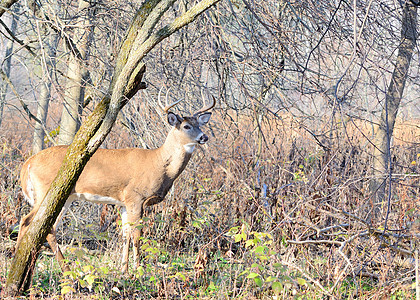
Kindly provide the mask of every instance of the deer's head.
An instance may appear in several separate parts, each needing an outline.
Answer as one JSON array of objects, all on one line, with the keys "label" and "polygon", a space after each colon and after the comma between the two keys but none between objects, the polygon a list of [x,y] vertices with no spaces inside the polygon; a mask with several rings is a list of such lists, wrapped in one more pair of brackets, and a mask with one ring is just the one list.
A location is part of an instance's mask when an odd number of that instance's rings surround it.
[{"label": "deer's head", "polygon": [[[192,152],[197,144],[205,144],[208,140],[208,136],[202,132],[200,127],[208,123],[211,116],[211,112],[207,112],[215,106],[216,102],[215,98],[212,95],[212,103],[207,105],[205,103],[204,96],[203,99],[203,107],[191,116],[181,116],[175,113],[168,111],[173,107],[183,100],[176,101],[169,105],[163,106],[160,99],[160,93],[159,91],[158,102],[162,109],[167,115],[168,122],[173,128],[171,132],[177,143],[182,144],[187,152],[192,153]],[[166,98],[166,104],[168,99],[168,92]]]}]

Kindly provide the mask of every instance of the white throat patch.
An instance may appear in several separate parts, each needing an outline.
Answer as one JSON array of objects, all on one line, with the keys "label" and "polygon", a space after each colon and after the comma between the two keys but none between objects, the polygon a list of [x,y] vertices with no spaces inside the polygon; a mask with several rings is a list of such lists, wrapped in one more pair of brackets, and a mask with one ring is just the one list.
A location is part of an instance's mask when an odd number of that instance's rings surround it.
[{"label": "white throat patch", "polygon": [[196,143],[190,143],[185,145],[184,144],[184,148],[186,152],[190,154],[193,153],[194,149],[195,149]]}]

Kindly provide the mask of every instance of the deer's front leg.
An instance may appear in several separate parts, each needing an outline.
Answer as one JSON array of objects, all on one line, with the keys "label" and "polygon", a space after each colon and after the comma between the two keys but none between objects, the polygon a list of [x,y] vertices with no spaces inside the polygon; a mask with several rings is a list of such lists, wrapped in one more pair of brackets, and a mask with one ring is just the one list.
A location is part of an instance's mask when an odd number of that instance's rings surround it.
[{"label": "deer's front leg", "polygon": [[142,219],[144,214],[144,210],[147,206],[151,206],[161,202],[163,198],[155,195],[150,197],[143,201],[143,203],[139,209],[138,207],[135,209],[140,210],[140,212],[137,217],[136,222],[133,227],[132,230],[133,244],[133,248],[135,261],[137,268],[140,264],[140,238],[143,232],[142,228],[140,226],[143,220]]},{"label": "deer's front leg", "polygon": [[139,245],[141,233],[139,229],[135,227],[136,225],[129,222],[127,222],[125,226],[123,228],[123,237],[124,243],[122,259],[122,267],[121,269],[122,273],[126,273],[128,271],[129,257],[129,251],[131,240],[133,240],[134,261],[136,262],[136,267],[138,266],[139,260],[140,249]]},{"label": "deer's front leg", "polygon": [[133,247],[134,257],[135,267],[138,267],[140,264],[140,243],[141,231],[137,226],[133,228],[132,229]]},{"label": "deer's front leg", "polygon": [[128,269],[129,257],[129,252],[131,237],[131,227],[128,221],[126,207],[122,207],[121,209],[122,229],[122,234],[124,243],[122,257],[122,262],[121,269],[122,273],[126,273]]},{"label": "deer's front leg", "polygon": [[144,215],[144,208],[153,204],[158,203],[157,200],[161,197],[153,196],[141,201],[136,201],[127,206],[127,216],[128,222],[131,227],[130,229],[131,237],[133,240],[133,247],[135,266],[137,268],[140,264],[140,238],[143,232],[141,228],[143,215]]},{"label": "deer's front leg", "polygon": [[129,250],[131,238],[130,228],[129,227],[125,234],[123,234],[124,243],[122,259],[122,267],[121,269],[122,273],[126,273],[128,271],[129,255]]}]

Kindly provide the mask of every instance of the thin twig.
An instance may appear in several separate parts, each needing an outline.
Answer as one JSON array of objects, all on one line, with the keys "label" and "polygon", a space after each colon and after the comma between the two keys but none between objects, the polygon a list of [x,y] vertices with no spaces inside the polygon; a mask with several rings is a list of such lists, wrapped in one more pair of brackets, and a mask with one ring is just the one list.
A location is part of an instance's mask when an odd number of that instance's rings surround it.
[{"label": "thin twig", "polygon": [[11,40],[15,41],[16,42],[26,49],[33,57],[36,57],[36,55],[30,47],[30,46],[26,44],[21,40],[17,38],[14,34],[0,18],[0,23],[10,36]]},{"label": "thin twig", "polygon": [[330,240],[305,240],[301,241],[287,240],[287,243],[292,244],[302,245],[305,244],[333,244],[342,246],[343,242]]},{"label": "thin twig", "polygon": [[[2,78],[10,87],[12,91],[18,99],[21,105],[28,116],[29,118],[34,120],[41,125],[44,131],[44,132],[48,133],[48,131],[44,124],[34,115],[33,115],[28,106],[17,91],[14,85],[11,81],[9,77],[5,74],[3,70],[0,69],[0,73]],[[54,145],[57,145],[55,141],[53,140],[49,134],[46,134],[47,139]]]},{"label": "thin twig", "polygon": [[322,292],[322,293],[331,297],[333,297],[330,292],[325,289],[321,284],[321,283],[310,276],[303,270],[299,267],[293,264],[286,261],[281,261],[281,264],[283,264],[289,267],[297,270],[305,277],[311,282],[317,286]]}]

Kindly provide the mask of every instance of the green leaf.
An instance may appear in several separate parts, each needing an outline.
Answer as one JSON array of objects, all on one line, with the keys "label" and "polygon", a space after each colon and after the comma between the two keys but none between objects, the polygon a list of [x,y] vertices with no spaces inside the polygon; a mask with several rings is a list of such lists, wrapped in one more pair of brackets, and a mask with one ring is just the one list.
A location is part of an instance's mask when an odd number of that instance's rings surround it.
[{"label": "green leaf", "polygon": [[281,282],[273,282],[272,284],[272,288],[275,293],[278,294],[283,290],[283,286]]},{"label": "green leaf", "polygon": [[94,270],[94,267],[90,265],[87,265],[83,267],[83,272],[85,272],[86,273]]},{"label": "green leaf", "polygon": [[73,271],[67,271],[63,273],[63,277],[69,277],[73,279],[76,279],[77,278],[77,274]]},{"label": "green leaf", "polygon": [[254,251],[256,252],[254,253],[264,253],[265,249],[265,247],[263,246],[257,246]]},{"label": "green leaf", "polygon": [[143,251],[148,252],[149,252],[153,254],[154,254],[158,253],[158,249],[155,247],[149,247],[147,248]]},{"label": "green leaf", "polygon": [[247,238],[247,234],[244,232],[242,232],[241,235],[243,240],[245,241]]},{"label": "green leaf", "polygon": [[193,220],[192,226],[196,228],[201,229],[202,227],[200,222],[194,221]]},{"label": "green leaf", "polygon": [[251,268],[258,268],[261,266],[259,264],[255,263],[254,262],[251,266]]},{"label": "green leaf", "polygon": [[88,286],[87,282],[84,280],[79,278],[78,280],[81,287],[83,287],[83,288]]},{"label": "green leaf", "polygon": [[64,295],[71,292],[75,292],[75,289],[72,287],[68,285],[67,285],[61,288],[61,294]]},{"label": "green leaf", "polygon": [[273,242],[273,240],[269,240],[265,242],[264,241],[264,245],[271,245]]},{"label": "green leaf", "polygon": [[260,277],[256,277],[252,279],[254,279],[254,281],[258,287],[261,287],[263,284],[263,282],[261,278]]},{"label": "green leaf", "polygon": [[144,275],[145,271],[144,273],[144,268],[141,266],[140,265],[137,269],[138,276],[140,276],[140,277]]},{"label": "green leaf", "polygon": [[213,281],[212,280],[207,288],[207,290],[216,290],[216,287]]},{"label": "green leaf", "polygon": [[180,280],[186,281],[186,276],[183,274],[179,272],[178,271],[175,275],[176,277],[182,279]]},{"label": "green leaf", "polygon": [[245,246],[247,249],[250,245],[251,246],[255,245],[255,243],[254,239],[249,239],[251,240],[247,240],[245,244]]},{"label": "green leaf", "polygon": [[239,229],[238,227],[232,227],[226,234],[226,236],[232,236],[238,233]]},{"label": "green leaf", "polygon": [[85,276],[84,279],[89,284],[87,285],[92,286],[94,282],[97,277],[96,276],[92,274],[89,274]]},{"label": "green leaf", "polygon": [[235,238],[235,243],[240,242],[242,239],[242,235],[241,234],[237,234],[233,237]]},{"label": "green leaf", "polygon": [[273,267],[277,268],[278,269],[282,269],[280,270],[284,271],[284,266],[280,263],[273,263]]},{"label": "green leaf", "polygon": [[306,280],[302,278],[297,278],[297,281],[299,285],[305,285],[306,284]]},{"label": "green leaf", "polygon": [[252,278],[250,279],[258,277],[260,275],[258,273],[252,272],[246,277],[248,278]]}]

